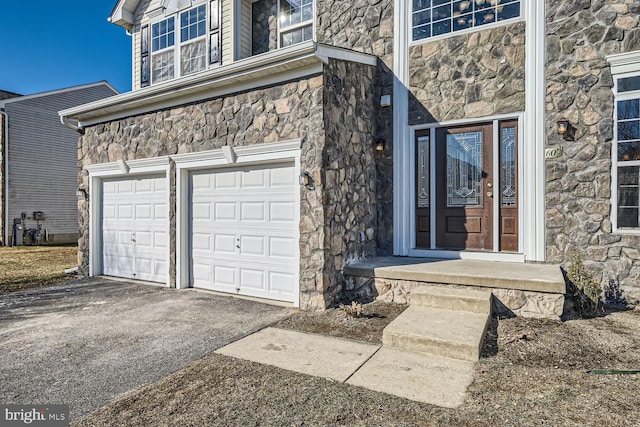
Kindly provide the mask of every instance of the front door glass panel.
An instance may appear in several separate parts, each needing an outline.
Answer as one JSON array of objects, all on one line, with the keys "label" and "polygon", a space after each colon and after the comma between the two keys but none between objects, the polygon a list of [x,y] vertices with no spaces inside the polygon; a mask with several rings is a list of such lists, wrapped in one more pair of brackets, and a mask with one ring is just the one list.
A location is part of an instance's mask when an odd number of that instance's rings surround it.
[{"label": "front door glass panel", "polygon": [[457,207],[482,206],[483,201],[482,188],[482,178],[483,140],[481,131],[454,134],[447,134],[446,139],[446,175],[447,207]]}]

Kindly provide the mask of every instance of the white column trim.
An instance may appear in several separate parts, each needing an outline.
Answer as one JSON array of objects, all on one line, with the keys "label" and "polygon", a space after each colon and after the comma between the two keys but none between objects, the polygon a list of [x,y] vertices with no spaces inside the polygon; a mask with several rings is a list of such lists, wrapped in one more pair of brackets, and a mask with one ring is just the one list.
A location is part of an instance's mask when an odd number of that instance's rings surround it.
[{"label": "white column trim", "polygon": [[407,17],[409,16],[407,0],[394,0],[394,59],[393,64],[394,70],[393,93],[393,251],[394,255],[407,256],[409,247],[411,215],[410,208],[410,195],[408,190],[410,186],[410,136],[408,122],[408,83],[409,79],[408,70],[408,38]]},{"label": "white column trim", "polygon": [[525,3],[527,8],[526,13],[527,18],[525,55],[526,59],[526,107],[524,125],[524,162],[523,166],[524,180],[523,193],[527,195],[524,199],[524,224],[523,247],[526,260],[531,261],[545,261],[546,246],[545,235],[545,168],[544,151],[546,136],[545,116],[546,74],[546,48],[545,44],[546,36],[546,8],[544,2],[529,1]]}]

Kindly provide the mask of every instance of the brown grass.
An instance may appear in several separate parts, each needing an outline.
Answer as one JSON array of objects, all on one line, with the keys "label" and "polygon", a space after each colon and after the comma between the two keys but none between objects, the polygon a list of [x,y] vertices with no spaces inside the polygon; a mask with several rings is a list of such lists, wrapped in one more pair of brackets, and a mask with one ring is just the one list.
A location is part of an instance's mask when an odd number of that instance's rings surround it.
[{"label": "brown grass", "polygon": [[[494,321],[482,361],[476,365],[475,382],[470,386],[464,406],[456,409],[447,409],[419,403],[345,384],[215,354],[206,357],[156,383],[128,393],[82,419],[73,422],[72,426],[317,426],[459,426],[478,427],[509,426],[636,426],[640,420],[640,375],[592,375],[585,373],[585,369],[604,368],[621,369],[640,368],[640,310],[621,312],[608,312],[603,317],[558,322],[519,318]],[[353,336],[373,342],[379,342],[382,326],[399,314],[404,307],[375,303],[364,307],[370,317],[348,319],[341,310],[328,310],[322,313],[301,312],[281,322],[276,326],[341,336]]]},{"label": "brown grass", "polygon": [[73,278],[72,274],[66,276],[63,270],[77,265],[77,246],[34,246],[0,247],[0,295],[20,290],[42,286]]}]

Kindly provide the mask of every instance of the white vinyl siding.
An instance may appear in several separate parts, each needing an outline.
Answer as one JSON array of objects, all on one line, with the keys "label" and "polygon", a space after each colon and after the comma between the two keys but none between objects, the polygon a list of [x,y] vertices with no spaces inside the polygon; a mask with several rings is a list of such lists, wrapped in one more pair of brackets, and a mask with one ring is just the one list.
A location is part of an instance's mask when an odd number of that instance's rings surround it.
[{"label": "white vinyl siding", "polygon": [[233,5],[235,0],[222,0],[221,15],[221,37],[222,63],[227,64],[234,61],[234,52],[233,48],[234,40],[233,34],[234,29],[233,20]]},{"label": "white vinyl siding", "polygon": [[[58,111],[112,96],[118,94],[105,84],[101,83],[32,97],[22,100],[17,99],[6,104],[5,109],[9,117],[9,197],[8,202],[9,234],[12,235],[13,218],[19,218],[23,211],[28,217],[32,217],[34,211],[42,211],[46,218],[41,224],[43,229],[47,229],[54,240],[56,235],[78,235],[78,212],[77,203],[78,175],[77,164],[78,134],[60,123]],[[35,221],[28,220],[27,227],[35,227]]]}]

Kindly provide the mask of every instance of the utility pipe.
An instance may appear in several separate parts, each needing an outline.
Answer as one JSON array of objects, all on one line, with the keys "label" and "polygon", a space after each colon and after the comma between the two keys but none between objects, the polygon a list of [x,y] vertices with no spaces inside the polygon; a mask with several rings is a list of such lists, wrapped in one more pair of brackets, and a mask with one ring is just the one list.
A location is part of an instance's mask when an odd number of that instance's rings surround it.
[{"label": "utility pipe", "polygon": [[3,207],[4,213],[4,236],[3,243],[5,246],[9,246],[8,242],[9,228],[9,211],[8,207],[9,193],[9,178],[8,174],[9,170],[8,156],[9,150],[8,151],[9,139],[9,121],[8,114],[2,109],[0,109],[0,114],[4,115],[3,128],[4,135],[3,139],[4,157],[4,164],[3,177],[5,182],[3,196],[5,202]]}]

